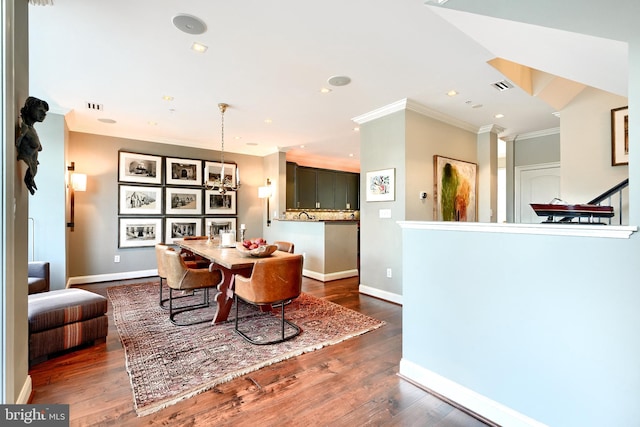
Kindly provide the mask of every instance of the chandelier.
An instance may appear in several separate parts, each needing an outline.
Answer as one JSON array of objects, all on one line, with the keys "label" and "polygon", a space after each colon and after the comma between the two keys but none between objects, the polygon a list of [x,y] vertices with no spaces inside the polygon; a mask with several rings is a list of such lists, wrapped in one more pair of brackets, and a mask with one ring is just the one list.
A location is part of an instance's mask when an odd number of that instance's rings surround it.
[{"label": "chandelier", "polygon": [[225,164],[224,157],[224,114],[229,106],[227,103],[219,103],[218,106],[221,113],[221,157],[219,167],[219,175],[217,170],[206,169],[205,185],[204,185],[207,190],[217,190],[222,196],[228,191],[235,191],[240,187],[239,172],[236,164]]}]

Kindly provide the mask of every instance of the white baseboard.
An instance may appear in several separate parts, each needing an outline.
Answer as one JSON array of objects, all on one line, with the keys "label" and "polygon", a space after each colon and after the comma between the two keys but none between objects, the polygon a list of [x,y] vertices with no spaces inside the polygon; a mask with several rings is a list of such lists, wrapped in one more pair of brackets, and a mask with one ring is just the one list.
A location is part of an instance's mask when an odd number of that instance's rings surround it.
[{"label": "white baseboard", "polygon": [[73,285],[90,283],[94,283],[110,281],[133,279],[140,278],[158,276],[157,269],[151,269],[147,270],[124,272],[86,276],[80,276],[70,277],[67,282],[67,288]]},{"label": "white baseboard", "polygon": [[402,305],[402,295],[400,295],[386,291],[360,284],[359,287],[359,292],[363,294],[369,295],[377,298],[401,305]]},{"label": "white baseboard", "polygon": [[32,391],[32,379],[30,375],[27,375],[21,391],[15,403],[18,404],[27,404],[31,395]]},{"label": "white baseboard", "polygon": [[346,278],[358,276],[358,269],[348,270],[337,272],[325,274],[306,269],[303,269],[303,276],[307,277],[324,282]]},{"label": "white baseboard", "polygon": [[499,425],[513,427],[547,427],[546,425],[488,398],[416,364],[405,359],[401,359],[400,364],[399,374],[419,386],[426,388]]}]

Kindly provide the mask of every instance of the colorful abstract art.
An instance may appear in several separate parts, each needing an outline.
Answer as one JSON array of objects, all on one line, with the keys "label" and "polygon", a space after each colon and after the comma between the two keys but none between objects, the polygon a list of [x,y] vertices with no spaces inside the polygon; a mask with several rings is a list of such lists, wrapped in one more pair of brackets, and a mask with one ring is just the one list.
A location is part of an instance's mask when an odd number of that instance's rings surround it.
[{"label": "colorful abstract art", "polygon": [[434,220],[443,221],[477,222],[477,164],[435,155],[434,160]]}]

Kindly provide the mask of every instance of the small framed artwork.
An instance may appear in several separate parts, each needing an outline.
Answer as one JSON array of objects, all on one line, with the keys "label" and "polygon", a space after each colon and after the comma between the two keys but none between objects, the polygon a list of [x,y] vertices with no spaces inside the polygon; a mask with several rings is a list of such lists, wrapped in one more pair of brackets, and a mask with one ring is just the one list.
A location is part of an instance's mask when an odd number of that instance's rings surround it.
[{"label": "small framed artwork", "polygon": [[198,186],[202,185],[202,161],[198,160],[175,158],[171,158],[167,157],[165,167],[166,175],[165,184],[169,185]]},{"label": "small framed artwork", "polygon": [[236,214],[236,192],[232,191],[228,191],[223,194],[217,190],[205,190],[205,214],[234,215]]},{"label": "small framed artwork", "polygon": [[395,168],[381,170],[368,172],[366,174],[366,202],[375,201],[391,201],[395,200]]},{"label": "small framed artwork", "polygon": [[143,247],[154,246],[162,241],[162,218],[119,218],[119,239],[118,248]]},{"label": "small framed artwork", "polygon": [[209,226],[213,227],[214,234],[219,234],[221,230],[236,230],[237,224],[237,219],[229,217],[211,217],[207,218],[205,217],[203,221],[204,231],[207,236],[210,233]]},{"label": "small framed artwork", "polygon": [[231,188],[235,188],[237,184],[237,165],[232,163],[224,163],[224,171],[223,168],[223,164],[215,162],[205,162],[204,177],[207,186],[212,187],[220,187],[222,186]]},{"label": "small framed artwork", "polygon": [[434,155],[434,220],[441,221],[475,222],[477,209],[477,164],[436,155]]},{"label": "small framed artwork", "polygon": [[119,151],[119,169],[118,180],[122,182],[127,182],[151,184],[162,184],[162,176],[161,172],[162,166],[162,157],[158,156]]},{"label": "small framed artwork", "polygon": [[202,235],[202,218],[173,218],[167,217],[165,221],[165,244],[173,244],[175,239],[180,239],[186,236],[198,236]]},{"label": "small framed artwork", "polygon": [[173,188],[167,187],[165,190],[165,198],[166,214],[173,215],[202,215],[202,199],[203,189],[182,188]]},{"label": "small framed artwork", "polygon": [[134,214],[145,215],[153,215],[162,213],[162,196],[161,187],[141,186],[123,185],[119,185],[119,215],[126,215]]},{"label": "small framed artwork", "polygon": [[612,146],[612,166],[624,165],[628,165],[629,151],[629,138],[628,125],[629,121],[628,112],[628,106],[611,110],[611,124]]}]

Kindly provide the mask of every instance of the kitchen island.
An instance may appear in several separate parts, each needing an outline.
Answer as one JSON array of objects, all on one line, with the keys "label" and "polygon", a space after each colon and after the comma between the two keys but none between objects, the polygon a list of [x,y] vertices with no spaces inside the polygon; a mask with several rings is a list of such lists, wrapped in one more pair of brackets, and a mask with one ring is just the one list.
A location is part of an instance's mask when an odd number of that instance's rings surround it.
[{"label": "kitchen island", "polygon": [[304,258],[303,275],[323,282],[350,277],[358,276],[358,220],[316,220],[278,219],[272,220],[271,225],[266,233],[266,237],[269,242],[278,241],[289,241],[295,243],[295,253],[303,254]]}]

